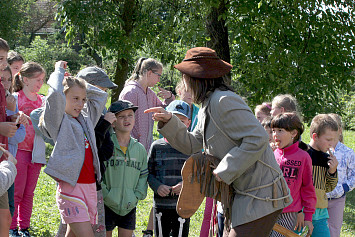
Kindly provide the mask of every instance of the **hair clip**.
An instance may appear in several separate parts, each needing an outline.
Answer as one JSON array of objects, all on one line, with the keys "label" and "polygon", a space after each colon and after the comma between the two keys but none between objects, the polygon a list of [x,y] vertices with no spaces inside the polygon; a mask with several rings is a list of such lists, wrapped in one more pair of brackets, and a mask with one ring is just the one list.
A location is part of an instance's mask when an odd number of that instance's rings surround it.
[{"label": "hair clip", "polygon": [[269,107],[271,106],[266,103],[262,103],[262,105],[263,105],[270,109],[271,110],[273,108]]}]

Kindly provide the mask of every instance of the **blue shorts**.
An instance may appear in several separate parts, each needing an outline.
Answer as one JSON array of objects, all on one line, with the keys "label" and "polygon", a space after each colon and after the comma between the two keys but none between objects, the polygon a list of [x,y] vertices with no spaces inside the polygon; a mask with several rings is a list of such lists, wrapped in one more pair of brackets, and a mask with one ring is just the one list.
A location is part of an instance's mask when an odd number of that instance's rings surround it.
[{"label": "blue shorts", "polygon": [[117,214],[105,205],[104,207],[105,209],[105,219],[106,231],[112,231],[116,226],[120,228],[131,230],[134,230],[136,225],[136,208],[130,211],[127,215],[123,216],[121,216]]},{"label": "blue shorts", "polygon": [[312,237],[330,237],[330,234],[328,222],[326,218],[318,220],[313,220],[312,223],[314,227],[313,234],[312,232]]}]

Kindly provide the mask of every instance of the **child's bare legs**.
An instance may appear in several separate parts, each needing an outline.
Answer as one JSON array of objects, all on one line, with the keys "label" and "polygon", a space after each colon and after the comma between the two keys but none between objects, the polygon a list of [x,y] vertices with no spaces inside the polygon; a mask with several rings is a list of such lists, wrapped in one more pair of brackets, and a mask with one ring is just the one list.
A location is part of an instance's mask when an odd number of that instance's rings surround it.
[{"label": "child's bare legs", "polygon": [[106,237],[112,237],[112,231],[106,231]]},{"label": "child's bare legs", "polygon": [[147,229],[148,230],[152,230],[153,232],[154,226],[154,215],[153,217],[154,213],[153,215],[154,211],[152,207],[151,209],[148,222]]},{"label": "child's bare legs", "polygon": [[[8,236],[9,234],[9,230],[11,223],[12,220],[11,215],[9,209],[0,209],[0,236]],[[6,195],[8,194],[6,193],[5,193]]]},{"label": "child's bare legs", "polygon": [[67,228],[66,237],[79,237],[83,236],[88,237],[94,237],[94,234],[91,225],[92,224],[88,221],[84,222],[81,222],[71,223],[67,225]]},{"label": "child's bare legs", "polygon": [[133,230],[124,229],[119,227],[118,230],[118,237],[132,237],[133,231]]},{"label": "child's bare legs", "polygon": [[[130,230],[122,228],[119,227],[118,230],[118,237],[132,237],[133,231],[134,230]],[[112,237],[112,231],[106,231],[106,237]]]}]

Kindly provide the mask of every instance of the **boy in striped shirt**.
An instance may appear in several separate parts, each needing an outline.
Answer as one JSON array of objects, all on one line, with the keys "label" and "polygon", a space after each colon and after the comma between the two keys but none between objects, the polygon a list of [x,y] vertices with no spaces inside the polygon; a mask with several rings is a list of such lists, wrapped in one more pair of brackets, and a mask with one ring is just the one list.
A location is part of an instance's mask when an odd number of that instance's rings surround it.
[{"label": "boy in striped shirt", "polygon": [[328,205],[328,201],[326,193],[331,191],[336,187],[338,179],[337,172],[338,161],[331,150],[332,145],[338,137],[338,125],[328,114],[319,114],[313,118],[310,129],[310,133],[311,139],[308,152],[312,160],[313,178],[313,183],[315,188],[317,199],[315,215],[312,216],[314,229],[311,237],[330,237],[329,227],[327,220],[329,217],[327,209]]}]

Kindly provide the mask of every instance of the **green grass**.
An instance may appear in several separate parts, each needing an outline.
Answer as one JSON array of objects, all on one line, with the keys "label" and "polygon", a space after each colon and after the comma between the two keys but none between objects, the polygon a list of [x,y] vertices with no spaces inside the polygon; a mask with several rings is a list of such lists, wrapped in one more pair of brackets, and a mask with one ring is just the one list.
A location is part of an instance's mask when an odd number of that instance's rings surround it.
[{"label": "green grass", "polygon": [[[56,185],[55,181],[45,174],[42,171],[35,191],[33,212],[31,220],[32,232],[33,236],[54,236],[58,228],[60,219],[59,213],[55,201],[55,193]],[[343,237],[355,237],[355,191],[348,193],[344,213],[344,220],[341,235]],[[153,193],[149,188],[147,198],[139,203],[137,209],[137,227],[134,232],[137,236],[141,236],[141,231],[146,229],[147,224],[150,211],[153,204]],[[199,236],[200,229],[203,218],[204,202],[195,214],[191,219],[189,236]],[[344,131],[345,144],[355,150],[355,131]],[[306,130],[303,134],[302,140],[307,143],[309,142],[309,130],[307,127]],[[157,137],[156,130],[153,136]],[[117,236],[116,231],[113,236]]]},{"label": "green grass", "polygon": [[[60,217],[58,209],[55,202],[56,185],[55,181],[43,172],[41,172],[35,193],[33,211],[31,221],[31,232],[33,236],[38,236],[49,237],[55,235],[59,225]],[[148,222],[149,214],[153,204],[153,192],[149,187],[147,198],[144,200],[139,202],[137,209],[137,224],[136,229],[134,232],[137,236],[141,236],[142,230],[145,230]],[[198,236],[200,230],[202,219],[203,219],[204,203],[203,203],[195,215],[191,218],[190,227],[190,236]],[[113,237],[118,235],[115,229]]]}]

